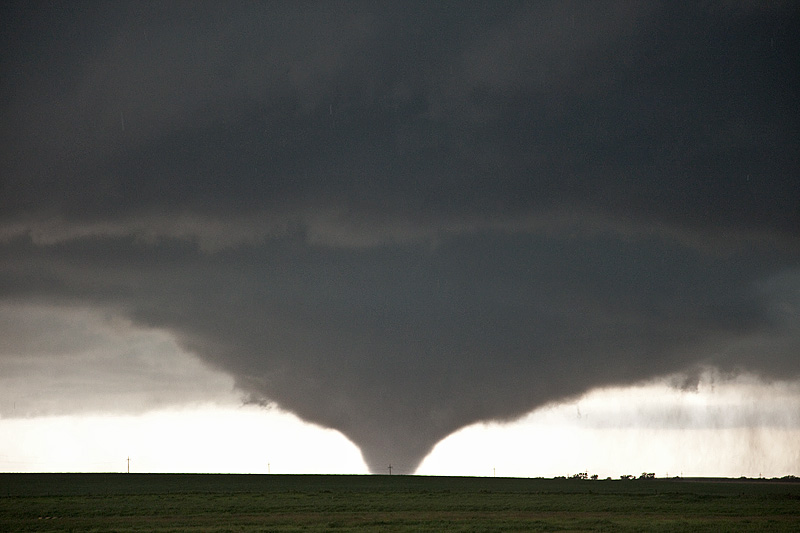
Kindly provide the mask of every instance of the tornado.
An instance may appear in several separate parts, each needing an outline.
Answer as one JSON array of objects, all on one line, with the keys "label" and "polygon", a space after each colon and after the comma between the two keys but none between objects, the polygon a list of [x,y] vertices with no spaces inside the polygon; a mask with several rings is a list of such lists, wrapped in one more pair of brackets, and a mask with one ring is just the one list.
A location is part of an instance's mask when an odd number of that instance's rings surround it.
[{"label": "tornado", "polygon": [[[725,1],[701,6],[656,2],[579,5],[572,3],[430,5],[426,2],[370,4],[284,3],[218,5],[213,2],[158,6],[136,2],[35,8],[14,1],[2,7],[0,107],[0,294],[2,304],[31,303],[109,309],[140,326],[167,332],[188,352],[233,379],[244,402],[278,406],[314,423],[338,430],[359,447],[371,472],[412,473],[441,439],[476,421],[513,421],[534,409],[603,387],[635,384],[662,376],[692,376],[706,368],[784,380],[800,379],[800,217],[798,72],[800,8],[789,3],[758,5]],[[15,348],[0,343],[0,356],[11,362]]]}]

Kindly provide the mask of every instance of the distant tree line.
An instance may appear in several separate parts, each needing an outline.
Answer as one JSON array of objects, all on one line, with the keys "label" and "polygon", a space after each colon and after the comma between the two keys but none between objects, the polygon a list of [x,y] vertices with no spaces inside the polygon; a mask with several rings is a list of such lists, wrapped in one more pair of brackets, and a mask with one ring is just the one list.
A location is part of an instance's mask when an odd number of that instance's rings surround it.
[{"label": "distant tree line", "polygon": [[[568,477],[564,476],[557,477],[556,479],[562,479],[585,480],[589,479],[594,480],[600,479],[598,478],[600,477],[596,474],[589,475],[588,472],[580,472]],[[638,479],[643,480],[648,480],[655,479],[655,473],[651,473],[643,472],[638,478]],[[620,479],[625,480],[629,480],[636,479],[636,476],[628,474],[624,475],[620,475]],[[610,477],[606,479],[611,479]]]},{"label": "distant tree line", "polygon": [[[596,480],[600,477],[596,474],[589,475],[588,472],[579,472],[568,477],[566,476],[558,476],[554,478],[563,480],[567,479],[578,480],[585,480],[589,479]],[[644,472],[637,476],[629,474],[621,475],[620,480],[653,480],[656,478],[656,474],[651,472]],[[788,476],[769,478],[774,481],[800,482],[800,477],[792,475],[786,475]],[[671,479],[680,479],[682,478],[677,476]],[[739,479],[751,479],[743,476]],[[757,478],[760,479],[769,479],[767,478]],[[609,476],[607,480],[611,479]]]}]

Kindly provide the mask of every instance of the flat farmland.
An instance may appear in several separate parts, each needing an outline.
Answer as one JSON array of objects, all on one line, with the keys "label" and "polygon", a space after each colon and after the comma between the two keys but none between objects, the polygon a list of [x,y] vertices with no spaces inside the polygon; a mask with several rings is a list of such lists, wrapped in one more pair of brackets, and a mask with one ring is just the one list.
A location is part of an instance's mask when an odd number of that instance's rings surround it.
[{"label": "flat farmland", "polygon": [[234,532],[277,531],[788,531],[800,531],[800,483],[787,481],[686,479],[628,480],[591,480],[401,476],[228,475],[215,474],[0,474],[0,531]]}]

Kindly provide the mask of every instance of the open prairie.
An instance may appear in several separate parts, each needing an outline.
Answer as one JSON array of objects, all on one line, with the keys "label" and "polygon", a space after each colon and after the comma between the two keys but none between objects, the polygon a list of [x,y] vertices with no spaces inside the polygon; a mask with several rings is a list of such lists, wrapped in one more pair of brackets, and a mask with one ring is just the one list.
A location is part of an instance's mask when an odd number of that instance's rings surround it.
[{"label": "open prairie", "polygon": [[800,526],[800,483],[784,481],[687,479],[627,480],[597,480],[389,476],[226,475],[186,474],[0,474],[0,531],[193,531],[214,532],[239,531],[550,531],[797,531]]}]

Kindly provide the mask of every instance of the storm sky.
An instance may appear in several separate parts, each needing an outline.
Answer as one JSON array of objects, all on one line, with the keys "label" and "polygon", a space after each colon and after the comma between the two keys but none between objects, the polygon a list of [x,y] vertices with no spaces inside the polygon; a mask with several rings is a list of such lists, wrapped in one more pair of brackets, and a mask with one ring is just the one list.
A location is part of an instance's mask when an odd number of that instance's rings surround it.
[{"label": "storm sky", "polygon": [[[7,381],[45,385],[59,364],[79,369],[87,387],[64,387],[52,405],[33,402],[22,415],[145,407],[157,402],[145,391],[109,406],[109,394],[86,394],[98,385],[124,393],[125,385],[105,382],[110,373],[93,359],[60,360],[84,345],[122,346],[106,364],[137,371],[136,328],[164,333],[148,353],[184,351],[231,378],[246,402],[277,405],[308,421],[341,431],[359,447],[370,470],[412,472],[439,440],[476,421],[513,420],[540,406],[573,398],[595,388],[632,385],[668,375],[687,388],[705,371],[791,381],[800,377],[800,9],[794,2],[728,2],[150,2],[10,3],[0,13],[0,362]],[[187,399],[204,396],[202,377],[169,392]],[[194,374],[195,360],[182,369],[162,368],[144,381]],[[3,399],[0,417],[21,415]],[[105,321],[81,321],[81,312],[106,317]]]}]

